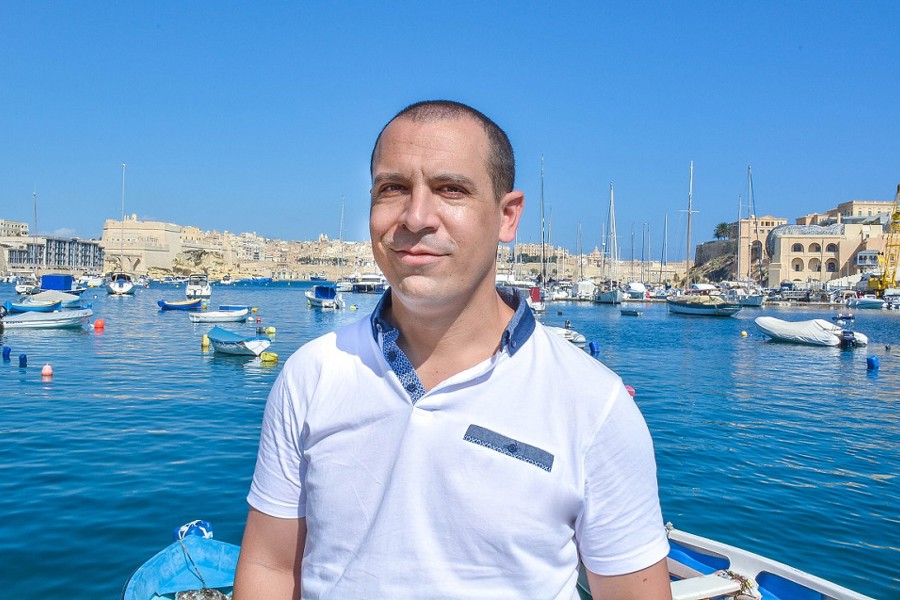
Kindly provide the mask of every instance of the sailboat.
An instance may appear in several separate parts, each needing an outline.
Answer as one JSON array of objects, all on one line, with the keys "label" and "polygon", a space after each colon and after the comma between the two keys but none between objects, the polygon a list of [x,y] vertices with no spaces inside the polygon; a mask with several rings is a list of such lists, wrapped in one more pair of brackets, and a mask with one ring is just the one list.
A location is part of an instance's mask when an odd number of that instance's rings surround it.
[{"label": "sailboat", "polygon": [[608,279],[609,283],[607,289],[597,292],[594,297],[594,302],[604,304],[621,304],[625,298],[625,293],[619,286],[619,257],[617,241],[617,234],[615,218],[614,195],[614,191],[612,181],[610,187],[609,210],[608,218],[609,222],[607,250],[610,264],[610,270]]},{"label": "sailboat", "polygon": [[[730,316],[741,310],[741,306],[738,302],[729,300],[722,295],[711,284],[695,284],[680,295],[667,297],[666,301],[669,312],[686,315],[719,316]],[[689,278],[687,274],[690,272],[691,230],[691,224],[693,211],[692,202],[693,178],[693,164],[691,160],[690,169],[690,178],[687,219],[686,289]]]},{"label": "sailboat", "polygon": [[[760,276],[762,278],[762,249],[759,242],[759,222],[753,197],[752,166],[748,166],[748,226],[750,225],[749,219],[752,219],[755,226],[755,243],[750,244],[751,250],[748,254],[747,281],[751,279],[752,268],[753,248],[757,248],[758,268]],[[768,296],[755,283],[752,287],[757,289],[745,290],[739,287],[735,292],[735,299],[744,307],[760,307],[764,305]],[[740,281],[741,275],[740,259],[742,238],[741,215],[739,202],[738,236],[737,247],[738,281]]]},{"label": "sailboat", "polygon": [[541,279],[538,286],[532,286],[526,298],[527,303],[533,312],[540,313],[546,310],[546,305],[544,291],[547,282],[546,273],[545,244],[544,213],[544,163],[542,154],[541,159],[541,182],[540,205],[541,231]]},{"label": "sailboat", "polygon": [[111,274],[107,283],[107,291],[109,295],[118,296],[129,296],[135,294],[135,284],[132,276],[124,271],[124,229],[125,215],[124,208],[125,186],[125,174],[126,164],[122,163],[122,216],[120,238],[120,270]]},{"label": "sailboat", "polygon": [[342,293],[352,291],[353,281],[349,278],[344,276],[343,268],[345,260],[344,255],[344,244],[343,240],[344,226],[344,199],[342,196],[341,207],[340,225],[339,236],[340,251],[339,262],[339,275],[335,285],[337,292]]}]

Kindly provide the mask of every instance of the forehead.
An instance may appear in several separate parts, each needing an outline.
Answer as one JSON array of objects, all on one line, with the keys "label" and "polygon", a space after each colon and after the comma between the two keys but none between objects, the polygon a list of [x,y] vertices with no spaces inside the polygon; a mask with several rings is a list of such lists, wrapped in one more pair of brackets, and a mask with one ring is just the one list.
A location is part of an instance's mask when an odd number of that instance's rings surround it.
[{"label": "forehead", "polygon": [[489,154],[489,142],[483,126],[475,120],[467,117],[430,120],[415,120],[401,117],[390,123],[383,132],[375,150],[373,164],[373,175],[382,170],[395,170],[404,166],[437,169],[459,168],[487,170],[487,162]]}]

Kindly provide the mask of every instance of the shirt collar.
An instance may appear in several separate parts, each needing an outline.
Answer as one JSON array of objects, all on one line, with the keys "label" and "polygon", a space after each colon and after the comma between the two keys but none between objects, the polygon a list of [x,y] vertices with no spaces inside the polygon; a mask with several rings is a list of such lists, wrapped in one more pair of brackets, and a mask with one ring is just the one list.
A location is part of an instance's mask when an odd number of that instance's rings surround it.
[{"label": "shirt collar", "polygon": [[[507,351],[512,356],[521,348],[535,330],[535,319],[525,299],[524,292],[510,287],[497,287],[498,293],[505,303],[515,311],[501,337],[499,351]],[[391,305],[391,292],[389,288],[384,293],[370,316],[373,337],[377,340],[380,333],[394,330],[396,328],[383,318],[385,312]]]}]

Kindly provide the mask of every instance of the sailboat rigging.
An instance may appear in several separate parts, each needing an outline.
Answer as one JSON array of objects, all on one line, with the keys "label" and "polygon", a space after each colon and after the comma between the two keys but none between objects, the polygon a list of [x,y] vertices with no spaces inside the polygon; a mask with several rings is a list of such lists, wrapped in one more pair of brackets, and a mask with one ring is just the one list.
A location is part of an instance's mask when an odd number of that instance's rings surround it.
[{"label": "sailboat rigging", "polygon": [[607,281],[607,289],[596,293],[594,301],[598,303],[609,304],[620,304],[624,299],[624,293],[620,287],[619,283],[619,257],[617,241],[617,235],[614,200],[614,189],[612,181],[610,187],[608,220],[607,239],[607,251],[611,268],[610,276]]},{"label": "sailboat rigging", "polygon": [[129,296],[135,294],[135,284],[132,276],[125,271],[124,246],[125,210],[125,183],[126,163],[122,162],[122,169],[121,220],[120,227],[120,249],[119,264],[120,270],[111,274],[107,286],[107,291],[109,295],[118,296]]}]

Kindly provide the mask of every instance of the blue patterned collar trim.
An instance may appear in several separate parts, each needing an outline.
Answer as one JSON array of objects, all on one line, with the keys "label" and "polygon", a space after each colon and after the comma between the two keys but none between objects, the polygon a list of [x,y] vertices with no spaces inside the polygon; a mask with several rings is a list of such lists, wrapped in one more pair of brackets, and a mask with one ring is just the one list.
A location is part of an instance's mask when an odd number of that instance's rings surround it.
[{"label": "blue patterned collar trim", "polygon": [[[509,323],[501,336],[500,351],[508,351],[510,355],[514,355],[529,338],[535,329],[535,319],[528,306],[523,292],[509,287],[498,287],[497,291],[506,304],[515,311]],[[391,304],[391,293],[389,288],[381,298],[370,316],[373,337],[377,342],[379,334],[395,330],[397,329],[382,317]]]}]

